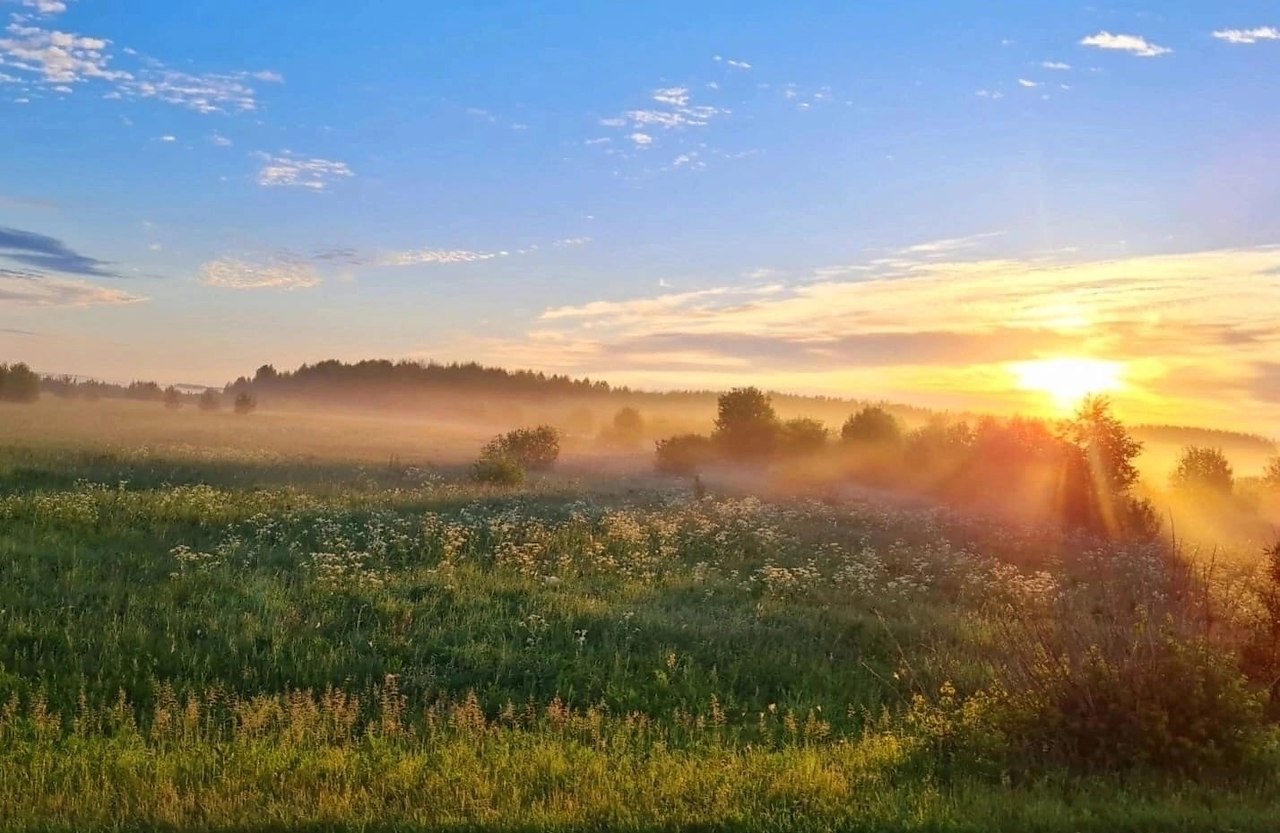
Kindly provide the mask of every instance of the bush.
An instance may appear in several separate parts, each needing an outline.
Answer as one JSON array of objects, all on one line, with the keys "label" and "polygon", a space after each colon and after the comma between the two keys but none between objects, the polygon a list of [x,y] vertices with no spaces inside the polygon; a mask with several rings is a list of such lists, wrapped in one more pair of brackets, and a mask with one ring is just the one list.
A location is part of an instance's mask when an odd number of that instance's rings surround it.
[{"label": "bush", "polygon": [[476,482],[501,486],[519,486],[525,481],[525,472],[518,462],[509,458],[488,456],[482,455],[472,466],[472,477]]},{"label": "bush", "polygon": [[1233,468],[1220,449],[1190,446],[1185,449],[1171,478],[1171,485],[1178,490],[1225,496],[1230,495],[1234,487]]},{"label": "bush", "polygon": [[1268,714],[1273,719],[1280,719],[1280,541],[1266,550],[1263,568],[1253,590],[1258,602],[1258,615],[1242,653],[1244,669],[1251,679],[1260,684],[1268,693]]},{"label": "bush", "polygon": [[38,400],[40,392],[40,377],[24,363],[17,363],[12,365],[0,364],[0,401],[27,403]]},{"label": "bush", "polygon": [[684,434],[656,442],[655,459],[655,468],[660,472],[668,474],[686,475],[695,474],[705,465],[715,458],[715,445],[711,439],[703,435]]},{"label": "bush", "polygon": [[543,425],[537,427],[518,429],[496,437],[485,446],[481,454],[481,459],[503,459],[513,461],[522,469],[536,470],[549,469],[557,460],[560,453],[560,440],[558,431],[551,426]]},{"label": "bush", "polygon": [[1154,626],[1143,616],[1127,625],[1115,622],[1085,623],[1085,611],[1065,609],[1058,611],[1051,624],[1017,622],[1004,634],[1009,653],[999,666],[993,722],[1025,764],[1045,760],[1083,771],[1147,768],[1180,773],[1222,773],[1249,764],[1265,734],[1261,702],[1230,654],[1196,635],[1188,627]]},{"label": "bush", "polygon": [[236,396],[233,406],[234,412],[239,415],[246,415],[251,413],[256,409],[257,405],[256,399],[245,391]]},{"label": "bush", "polygon": [[606,443],[621,448],[634,448],[639,445],[643,438],[645,427],[643,418],[637,409],[629,406],[620,409],[614,416],[610,425],[604,428],[601,432],[600,439]]}]

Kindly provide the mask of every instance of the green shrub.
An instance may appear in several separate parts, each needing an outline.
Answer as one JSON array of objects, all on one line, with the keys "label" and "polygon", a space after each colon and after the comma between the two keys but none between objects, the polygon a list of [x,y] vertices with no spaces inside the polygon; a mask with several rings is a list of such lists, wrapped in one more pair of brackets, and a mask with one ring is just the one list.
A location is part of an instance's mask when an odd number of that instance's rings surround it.
[{"label": "green shrub", "polygon": [[655,467],[661,473],[683,475],[694,474],[702,467],[713,460],[715,456],[715,445],[711,439],[703,435],[684,434],[656,442]]},{"label": "green shrub", "polygon": [[491,485],[504,486],[519,486],[525,481],[525,471],[518,462],[509,458],[483,455],[472,465],[472,477],[477,482]]},{"label": "green shrub", "polygon": [[549,469],[557,460],[560,453],[560,436],[556,429],[548,425],[514,430],[494,438],[483,448],[481,459],[503,459],[515,462],[519,467],[530,470]]},{"label": "green shrub", "polygon": [[1259,739],[1264,736],[1261,703],[1230,654],[1200,638],[1139,623],[1125,639],[1104,648],[1096,644],[1075,648],[1049,645],[1031,640],[1016,648],[1020,662],[1005,668],[993,715],[996,728],[1025,761],[1048,760],[1082,771],[1146,768],[1178,773],[1225,773],[1243,766],[1253,758]]}]

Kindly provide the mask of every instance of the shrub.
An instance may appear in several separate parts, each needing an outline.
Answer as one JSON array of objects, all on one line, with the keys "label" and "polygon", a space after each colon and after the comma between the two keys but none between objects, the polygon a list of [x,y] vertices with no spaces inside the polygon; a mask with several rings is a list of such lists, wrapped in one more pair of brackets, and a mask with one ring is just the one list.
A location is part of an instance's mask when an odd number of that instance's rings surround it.
[{"label": "shrub", "polygon": [[1233,468],[1220,449],[1190,446],[1185,449],[1171,478],[1171,485],[1178,490],[1203,493],[1221,496],[1230,495],[1234,487]]},{"label": "shrub", "polygon": [[779,431],[778,419],[768,396],[755,387],[735,389],[719,397],[713,439],[729,458],[739,460],[761,459],[770,456],[776,448]]},{"label": "shrub", "polygon": [[534,428],[517,429],[496,437],[488,443],[482,451],[481,458],[502,459],[513,461],[522,468],[532,470],[540,470],[550,468],[558,459],[560,452],[560,440],[558,431],[551,426],[542,425]]},{"label": "shrub", "polygon": [[1264,687],[1268,694],[1267,714],[1274,719],[1280,718],[1280,541],[1265,550],[1263,568],[1254,589],[1258,604],[1258,615],[1242,654],[1244,669],[1249,676]]},{"label": "shrub", "polygon": [[1011,653],[999,669],[993,720],[1013,751],[1029,764],[1042,759],[1083,771],[1149,768],[1181,773],[1222,772],[1249,764],[1264,733],[1261,704],[1231,655],[1183,628],[1154,626],[1142,618],[1127,627],[1113,623],[1092,628],[1062,617],[1084,613],[1063,611],[1055,625],[1014,626],[1006,636]]},{"label": "shrub", "polygon": [[256,409],[257,405],[256,399],[246,392],[242,392],[236,396],[233,406],[234,412],[239,415],[247,415],[251,413]]},{"label": "shrub", "polygon": [[711,439],[703,435],[687,434],[672,437],[656,442],[655,467],[661,473],[684,475],[694,474],[702,467],[713,460],[715,456],[715,445]]},{"label": "shrub", "polygon": [[476,482],[501,486],[519,486],[525,481],[525,472],[518,462],[509,458],[483,455],[473,463],[472,476]]}]

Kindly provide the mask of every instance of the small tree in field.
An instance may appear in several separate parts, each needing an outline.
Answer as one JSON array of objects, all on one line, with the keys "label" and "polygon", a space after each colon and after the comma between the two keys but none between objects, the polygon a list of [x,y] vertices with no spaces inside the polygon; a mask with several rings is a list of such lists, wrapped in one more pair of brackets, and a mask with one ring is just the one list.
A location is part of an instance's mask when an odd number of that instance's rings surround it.
[{"label": "small tree in field", "polygon": [[1171,485],[1178,490],[1226,496],[1231,494],[1234,486],[1233,468],[1220,449],[1193,446],[1185,449],[1171,478]]},{"label": "small tree in field", "polygon": [[739,460],[761,459],[770,456],[776,448],[779,432],[779,423],[769,397],[757,387],[736,388],[719,397],[715,431],[712,438],[729,458]]},{"label": "small tree in field", "polygon": [[1262,483],[1263,487],[1269,490],[1280,492],[1280,456],[1269,459],[1265,467],[1262,477]]},{"label": "small tree in field", "polygon": [[233,408],[234,412],[239,415],[247,415],[251,413],[256,409],[257,405],[256,399],[246,392],[242,392],[235,397]]},{"label": "small tree in field", "polygon": [[841,441],[850,445],[883,447],[892,447],[900,445],[903,439],[902,428],[897,418],[881,406],[868,406],[847,418],[841,430]]},{"label": "small tree in field", "polygon": [[826,445],[829,432],[821,421],[809,418],[796,418],[785,421],[781,426],[779,437],[779,448],[785,454],[791,456],[807,456],[821,451]]},{"label": "small tree in field", "polygon": [[175,387],[171,385],[164,390],[162,402],[166,408],[172,409],[176,409],[181,407],[183,403],[181,394]]},{"label": "small tree in field", "polygon": [[208,412],[216,411],[220,409],[222,404],[221,395],[216,391],[212,389],[207,389],[198,397],[198,406],[200,410]]},{"label": "small tree in field", "polygon": [[40,391],[40,377],[24,363],[17,363],[12,365],[6,365],[0,364],[0,400],[12,402],[33,402],[39,399]]}]

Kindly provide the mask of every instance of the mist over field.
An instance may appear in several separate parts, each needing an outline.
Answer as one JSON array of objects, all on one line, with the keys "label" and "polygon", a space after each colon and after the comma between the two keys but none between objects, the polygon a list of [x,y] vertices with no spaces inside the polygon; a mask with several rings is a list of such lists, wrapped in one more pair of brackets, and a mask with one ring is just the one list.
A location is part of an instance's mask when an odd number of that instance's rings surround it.
[{"label": "mist over field", "polygon": [[1280,827],[1280,26],[1276,2],[795,3],[335,2],[0,0],[0,833],[532,833],[536,832],[1273,833]]}]

